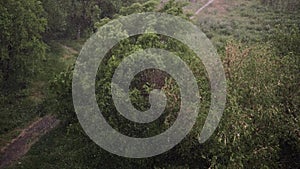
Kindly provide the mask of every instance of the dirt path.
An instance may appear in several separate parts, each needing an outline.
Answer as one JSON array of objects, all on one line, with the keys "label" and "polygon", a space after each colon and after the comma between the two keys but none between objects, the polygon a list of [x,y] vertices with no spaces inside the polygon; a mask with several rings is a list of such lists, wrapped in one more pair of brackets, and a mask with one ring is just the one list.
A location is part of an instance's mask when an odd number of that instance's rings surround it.
[{"label": "dirt path", "polygon": [[77,54],[80,53],[76,50],[70,47],[65,45],[61,45],[65,50],[72,54]]},{"label": "dirt path", "polygon": [[192,19],[198,15],[201,11],[207,7],[216,0],[209,0],[209,1],[195,12],[193,16],[190,17],[190,19]]},{"label": "dirt path", "polygon": [[71,47],[61,44],[61,46],[65,51],[64,55],[63,53],[63,58],[66,59],[68,59],[72,57],[72,55],[78,55],[79,53],[79,52]]},{"label": "dirt path", "polygon": [[[32,123],[27,127],[23,129],[19,136],[12,140],[8,145],[1,149],[0,154],[0,169],[1,169],[10,165],[14,162],[21,158],[23,156],[30,150],[31,146],[39,140],[40,137],[44,135],[50,131],[58,125],[60,121],[56,118],[55,117],[50,115],[47,115],[43,117],[38,119]],[[64,50],[65,50],[66,56],[71,57],[71,55],[75,55],[79,53],[79,52],[72,48],[64,45],[61,45]],[[34,87],[33,91],[37,91],[40,91],[35,89]],[[34,95],[31,97],[35,96],[36,93],[34,92]],[[32,99],[35,101],[38,99]]]},{"label": "dirt path", "polygon": [[203,16],[206,15],[213,15],[217,17],[217,18],[221,18],[227,15],[229,9],[234,7],[240,3],[235,1],[217,0],[204,0],[200,2],[206,1],[206,2],[202,7],[198,8],[190,18],[191,19],[195,19],[202,11]]},{"label": "dirt path", "polygon": [[39,138],[45,134],[50,131],[59,124],[60,121],[53,116],[48,115],[41,118],[39,119],[23,130],[20,135],[9,144],[1,150],[0,164],[0,168],[3,168],[10,165],[11,164],[15,161],[19,159],[28,152],[31,147]]}]

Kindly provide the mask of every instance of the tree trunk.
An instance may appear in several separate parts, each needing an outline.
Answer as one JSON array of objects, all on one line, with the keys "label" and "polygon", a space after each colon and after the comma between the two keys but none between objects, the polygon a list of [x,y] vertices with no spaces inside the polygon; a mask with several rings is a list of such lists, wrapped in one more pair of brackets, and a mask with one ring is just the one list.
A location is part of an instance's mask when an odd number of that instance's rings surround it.
[{"label": "tree trunk", "polygon": [[77,40],[81,38],[81,25],[78,25],[77,30],[76,38]]}]

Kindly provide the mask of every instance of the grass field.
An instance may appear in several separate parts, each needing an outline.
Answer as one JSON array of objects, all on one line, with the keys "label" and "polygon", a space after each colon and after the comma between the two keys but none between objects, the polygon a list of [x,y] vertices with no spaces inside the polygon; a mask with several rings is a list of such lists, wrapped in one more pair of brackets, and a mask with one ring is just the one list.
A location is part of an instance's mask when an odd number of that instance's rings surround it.
[{"label": "grass field", "polygon": [[195,22],[202,30],[213,42],[218,49],[223,48],[227,40],[234,40],[249,44],[258,42],[262,42],[267,41],[274,32],[276,28],[276,25],[281,25],[290,26],[294,24],[297,25],[300,21],[300,15],[298,11],[284,12],[279,10],[275,10],[271,8],[266,6],[262,6],[258,1],[242,1],[220,0],[219,6],[226,6],[220,10],[217,8],[209,9],[209,7],[199,14],[197,18],[195,18]]}]

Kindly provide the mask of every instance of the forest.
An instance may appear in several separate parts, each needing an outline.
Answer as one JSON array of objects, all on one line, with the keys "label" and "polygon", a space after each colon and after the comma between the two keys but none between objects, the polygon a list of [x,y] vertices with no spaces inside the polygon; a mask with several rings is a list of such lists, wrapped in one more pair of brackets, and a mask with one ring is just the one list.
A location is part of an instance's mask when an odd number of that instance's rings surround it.
[{"label": "forest", "polygon": [[[300,0],[106,0],[0,0],[0,157],[0,169],[60,169],[75,168],[81,169],[98,168],[112,169],[119,168],[184,169],[262,168],[269,169],[300,169],[300,25]],[[105,49],[98,46],[100,42],[93,40],[100,36],[111,40],[122,39],[109,49],[98,66],[94,82],[90,85],[88,74],[79,82],[84,92],[92,88],[96,103],[106,121],[116,132],[129,137],[145,139],[167,132],[179,119],[184,100],[184,91],[188,92],[188,99],[195,95],[190,88],[183,90],[171,73],[152,68],[137,73],[131,80],[128,91],[128,100],[138,112],[147,112],[153,108],[153,91],[161,90],[166,100],[162,115],[151,123],[140,123],[124,116],[116,105],[115,97],[124,97],[122,86],[113,82],[118,67],[136,53],[150,49],[162,49],[168,51],[182,60],[192,73],[199,93],[197,103],[184,110],[187,115],[194,105],[198,107],[195,122],[190,131],[180,142],[164,152],[149,157],[137,158],[124,157],[115,152],[110,152],[95,141],[82,123],[77,110],[91,111],[87,105],[76,106],[74,90],[77,68],[81,66],[87,69],[93,66],[87,65],[79,58],[86,54],[91,55],[90,48],[100,53]],[[180,19],[193,25],[203,33],[218,56],[226,79],[226,103],[218,124],[208,139],[202,142],[200,134],[210,114],[212,102],[216,100],[212,95],[215,91],[210,81],[211,75],[207,66],[187,44],[175,38],[181,33],[189,36],[185,39],[193,39],[189,31],[194,27],[181,30],[185,26],[178,22]],[[176,17],[177,21],[170,19],[152,19],[147,28],[141,28],[139,23],[150,18],[142,18],[136,24],[124,23],[131,20],[121,19],[143,13],[158,13]],[[156,25],[163,27],[169,23],[175,24],[174,29],[167,29],[175,36],[167,36],[156,30]],[[153,58],[155,54],[150,52],[144,55],[151,63],[163,65],[162,60]],[[127,63],[126,71],[121,78],[128,78],[136,65]],[[144,33],[131,36],[130,30],[145,29]],[[180,74],[181,70],[172,62],[171,66]],[[136,151],[144,152],[150,149],[150,145]],[[193,84],[192,79],[187,79],[184,86]],[[96,117],[90,117],[90,121],[95,123]],[[99,62],[92,60],[87,63],[95,64]],[[86,100],[84,93],[82,99],[79,103]],[[116,144],[112,138],[108,143]],[[114,93],[114,87],[121,91]],[[100,34],[105,29],[106,35]],[[109,139],[110,134],[103,137]]]}]

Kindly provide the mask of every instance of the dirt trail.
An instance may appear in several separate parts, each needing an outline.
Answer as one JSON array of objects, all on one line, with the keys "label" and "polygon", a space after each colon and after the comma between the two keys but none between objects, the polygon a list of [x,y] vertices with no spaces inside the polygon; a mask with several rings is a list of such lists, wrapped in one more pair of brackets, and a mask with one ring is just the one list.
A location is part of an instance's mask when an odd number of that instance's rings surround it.
[{"label": "dirt trail", "polygon": [[195,12],[193,16],[190,17],[190,19],[192,19],[196,16],[204,9],[209,6],[209,5],[215,1],[216,0],[209,0],[209,1]]},{"label": "dirt trail", "polygon": [[213,15],[219,17],[219,18],[227,15],[228,9],[229,9],[239,4],[239,2],[230,1],[222,0],[201,0],[201,2],[205,1],[206,3],[195,12],[194,12],[193,16],[190,17],[190,19],[195,19],[201,12],[205,15]]},{"label": "dirt trail", "polygon": [[[30,149],[32,145],[38,141],[40,137],[44,135],[50,131],[58,125],[60,121],[58,119],[51,115],[47,115],[41,118],[40,118],[29,125],[29,126],[22,130],[22,131],[17,138],[13,139],[8,145],[1,149],[0,154],[0,169],[1,169],[10,165],[14,162],[16,161],[26,154]],[[68,56],[78,54],[79,52],[72,48],[64,45],[61,45],[65,50]]]},{"label": "dirt trail", "polygon": [[61,45],[65,50],[72,54],[78,54],[79,52],[71,47],[65,45]]},{"label": "dirt trail", "polygon": [[73,54],[74,55],[78,55],[80,53],[78,51],[71,47],[61,44],[61,46],[65,51],[64,55],[63,53],[63,58],[66,59],[71,58]]},{"label": "dirt trail", "polygon": [[58,125],[60,121],[53,116],[48,115],[41,118],[39,119],[23,130],[20,135],[9,144],[1,150],[0,165],[1,169],[5,167],[10,165],[13,162],[19,159],[28,152],[32,145],[42,136],[51,130]]}]

